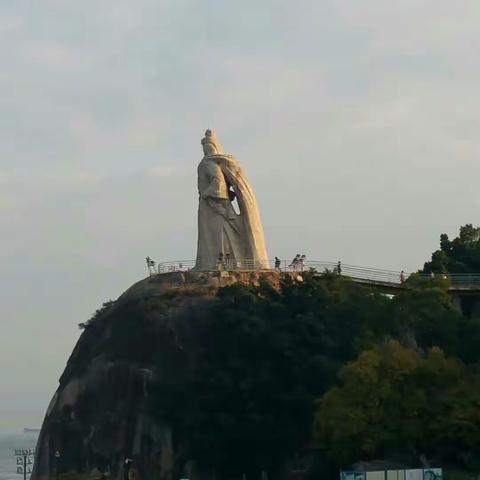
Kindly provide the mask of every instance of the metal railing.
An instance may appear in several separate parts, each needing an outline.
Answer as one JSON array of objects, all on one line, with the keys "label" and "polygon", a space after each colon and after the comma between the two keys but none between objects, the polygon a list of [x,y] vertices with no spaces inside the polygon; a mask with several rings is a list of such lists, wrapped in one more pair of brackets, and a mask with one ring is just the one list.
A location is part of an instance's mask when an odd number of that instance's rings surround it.
[{"label": "metal railing", "polygon": [[[334,262],[313,261],[307,260],[295,263],[285,260],[278,260],[224,259],[217,263],[216,267],[211,271],[246,271],[274,269],[285,272],[298,272],[314,270],[319,273],[329,272],[343,275],[361,283],[368,283],[378,285],[399,286],[412,275],[422,279],[441,278],[448,280],[451,289],[480,289],[480,274],[434,274],[421,274],[381,269],[377,269]],[[192,270],[196,264],[195,260],[179,260],[159,263],[150,269],[150,273],[162,274],[172,272],[184,272]]]},{"label": "metal railing", "polygon": [[183,272],[191,270],[195,265],[195,260],[178,260],[180,261],[159,262],[154,270],[159,274],[173,272]]},{"label": "metal railing", "polygon": [[[277,261],[269,259],[264,260],[240,259],[232,259],[224,258],[223,260],[219,260],[212,271],[227,271],[242,270],[246,271],[263,270],[270,270],[275,269],[280,271],[293,272],[307,271],[313,269],[324,271],[326,268],[331,269],[337,264],[332,262],[298,262],[295,264],[290,261],[282,260]],[[151,273],[183,272],[192,270],[195,266],[196,260],[177,260],[179,261],[159,262],[156,267],[151,269]]]},{"label": "metal railing", "polygon": [[[450,288],[457,289],[461,289],[480,288],[480,274],[475,273],[467,274],[446,273],[438,274],[430,274],[403,272],[381,269],[377,269],[346,264],[340,264],[340,273],[362,283],[368,283],[380,285],[400,285],[406,281],[412,275],[417,278],[425,280],[436,279],[443,279],[449,282]],[[327,270],[338,274],[338,264],[311,261],[313,262],[306,262],[308,266],[314,268],[320,272]]]},{"label": "metal railing", "polygon": [[[451,289],[480,289],[480,274],[470,273],[472,274],[440,274],[439,276],[445,278],[449,280]],[[430,277],[430,275],[422,275],[422,277]]]},{"label": "metal railing", "polygon": [[[212,271],[225,271],[242,270],[246,271],[263,270],[268,270],[276,268],[276,264],[274,260],[234,259],[225,258],[218,261]],[[178,260],[180,261],[161,262],[157,264],[156,273],[181,272],[192,270],[195,266],[196,260]],[[286,262],[282,262],[281,268],[282,270],[287,268]]]}]

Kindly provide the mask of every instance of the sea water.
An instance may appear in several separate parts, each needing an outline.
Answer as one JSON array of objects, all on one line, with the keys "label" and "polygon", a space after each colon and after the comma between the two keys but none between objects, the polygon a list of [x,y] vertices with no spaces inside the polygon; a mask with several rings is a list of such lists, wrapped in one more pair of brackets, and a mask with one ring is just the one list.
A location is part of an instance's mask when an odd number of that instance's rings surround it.
[{"label": "sea water", "polygon": [[17,462],[15,454],[15,449],[31,449],[35,448],[39,433],[33,432],[31,433],[0,433],[0,480],[23,480],[23,475],[17,474]]}]

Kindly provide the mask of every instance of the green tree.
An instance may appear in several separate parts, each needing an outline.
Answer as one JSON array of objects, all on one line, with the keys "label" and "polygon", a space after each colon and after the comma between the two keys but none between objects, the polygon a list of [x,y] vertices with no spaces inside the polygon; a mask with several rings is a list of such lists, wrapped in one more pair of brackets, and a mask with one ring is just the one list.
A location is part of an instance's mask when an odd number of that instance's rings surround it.
[{"label": "green tree", "polygon": [[446,357],[440,349],[433,347],[423,359],[418,352],[403,347],[398,341],[391,341],[381,347],[363,352],[356,361],[348,364],[339,372],[339,384],[324,395],[318,402],[314,425],[315,438],[341,466],[347,466],[355,461],[376,458],[382,458],[407,453],[414,457],[421,454],[468,465],[480,445],[480,435],[476,427],[480,414],[480,382],[456,359]]},{"label": "green tree", "polygon": [[448,294],[448,281],[441,278],[435,278],[426,280],[412,275],[406,283],[407,287],[391,300],[389,317],[395,326],[395,337],[400,339],[405,344],[414,348],[419,347],[424,350],[436,346],[440,347],[449,355],[459,354],[462,347],[460,340],[461,332],[464,325],[464,319],[460,312],[454,307]]},{"label": "green tree", "polygon": [[459,236],[451,241],[445,233],[440,236],[440,249],[432,253],[431,261],[424,263],[423,273],[476,273],[480,272],[480,228],[476,228],[471,224],[466,224],[460,228]]}]

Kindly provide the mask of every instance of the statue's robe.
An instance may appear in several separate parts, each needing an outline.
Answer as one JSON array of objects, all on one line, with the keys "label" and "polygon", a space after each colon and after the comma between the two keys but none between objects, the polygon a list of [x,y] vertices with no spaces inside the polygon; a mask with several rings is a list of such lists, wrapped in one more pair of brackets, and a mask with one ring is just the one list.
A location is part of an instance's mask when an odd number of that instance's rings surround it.
[{"label": "statue's robe", "polygon": [[[211,155],[203,158],[198,167],[199,208],[198,213],[198,244],[195,270],[207,271],[214,270],[218,267],[219,253],[230,256],[230,268],[247,269],[259,269],[268,268],[268,257],[265,245],[263,229],[255,196],[253,191],[237,160],[231,155]],[[235,192],[240,213],[236,213],[229,198],[229,187]]]}]

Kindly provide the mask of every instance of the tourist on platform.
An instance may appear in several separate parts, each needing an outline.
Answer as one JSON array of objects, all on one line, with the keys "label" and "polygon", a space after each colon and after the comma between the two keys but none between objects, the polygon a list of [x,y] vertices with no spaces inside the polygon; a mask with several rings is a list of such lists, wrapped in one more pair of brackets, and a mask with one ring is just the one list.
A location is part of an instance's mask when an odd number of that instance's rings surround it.
[{"label": "tourist on platform", "polygon": [[220,252],[218,256],[217,267],[218,270],[220,271],[224,269],[224,256],[223,252]]},{"label": "tourist on platform", "polygon": [[298,264],[299,270],[303,272],[305,266],[305,262],[306,256],[304,253],[300,258],[298,262]]},{"label": "tourist on platform", "polygon": [[405,272],[402,270],[400,274],[400,283],[402,283],[402,285],[405,281]]},{"label": "tourist on platform", "polygon": [[154,267],[156,262],[152,260],[148,255],[146,258],[147,267],[149,271],[150,274],[155,273]]},{"label": "tourist on platform", "polygon": [[289,266],[290,267],[295,271],[297,270],[299,261],[300,261],[301,255],[299,254],[297,254],[294,258]]},{"label": "tourist on platform", "polygon": [[280,270],[281,260],[276,256],[275,255],[274,265],[276,269]]},{"label": "tourist on platform", "polygon": [[338,261],[337,263],[336,272],[337,270],[337,275],[339,275],[340,276],[342,272],[341,263],[341,261]]}]

